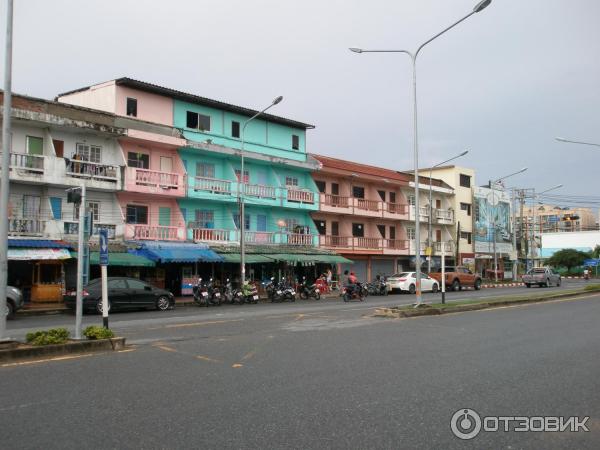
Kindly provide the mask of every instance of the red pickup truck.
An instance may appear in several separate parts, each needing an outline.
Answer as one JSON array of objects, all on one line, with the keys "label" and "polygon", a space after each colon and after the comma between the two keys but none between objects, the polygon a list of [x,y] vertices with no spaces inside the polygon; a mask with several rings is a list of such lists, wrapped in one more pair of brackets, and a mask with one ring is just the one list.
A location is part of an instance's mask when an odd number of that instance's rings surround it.
[{"label": "red pickup truck", "polygon": [[[465,287],[471,287],[477,290],[481,289],[482,279],[478,274],[473,274],[468,268],[459,266],[455,267],[450,266],[445,268],[445,282],[447,290],[458,291]],[[429,274],[430,277],[435,279],[441,284],[442,273],[440,268]]]}]

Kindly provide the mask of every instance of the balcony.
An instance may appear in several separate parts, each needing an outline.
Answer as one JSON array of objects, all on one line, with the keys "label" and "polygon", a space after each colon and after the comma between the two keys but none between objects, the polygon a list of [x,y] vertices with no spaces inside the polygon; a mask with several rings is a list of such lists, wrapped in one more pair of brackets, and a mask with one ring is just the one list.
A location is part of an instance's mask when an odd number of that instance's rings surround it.
[{"label": "balcony", "polygon": [[294,246],[311,246],[315,245],[315,236],[311,234],[284,233],[281,236],[281,243]]},{"label": "balcony", "polygon": [[196,241],[223,242],[227,242],[231,241],[231,237],[233,237],[234,231],[230,230],[221,229],[217,229],[199,228],[192,227],[192,232],[193,240]]},{"label": "balcony", "polygon": [[198,191],[207,192],[212,194],[227,195],[232,195],[232,182],[227,180],[223,180],[203,177],[195,177],[194,182],[194,191]]},{"label": "balcony", "polygon": [[437,223],[440,224],[453,224],[454,222],[454,211],[449,209],[436,209],[435,212],[435,218]]},{"label": "balcony", "polygon": [[139,240],[153,240],[176,241],[182,241],[186,239],[184,227],[166,226],[155,225],[135,224],[127,224],[125,230],[125,235],[126,239]]},{"label": "balcony", "polygon": [[273,199],[273,200],[277,198],[276,193],[276,188],[272,186],[259,185],[255,184],[243,184],[244,188],[245,196],[252,197],[268,199]]},{"label": "balcony", "polygon": [[43,236],[46,224],[46,220],[41,219],[37,218],[23,218],[9,217],[8,232],[9,236]]},{"label": "balcony", "polygon": [[408,214],[409,208],[409,204],[401,204],[395,203],[385,202],[383,206],[383,217],[386,218],[396,219],[401,218],[406,218]]},{"label": "balcony", "polygon": [[433,251],[437,254],[441,254],[442,250],[443,249],[446,255],[448,255],[454,252],[454,247],[453,242],[434,242],[433,245]]},{"label": "balcony", "polygon": [[319,235],[321,246],[341,251],[356,252],[364,252],[381,254],[400,255],[404,255],[408,254],[409,244],[407,240],[391,239],[364,237],[336,236],[330,235]]},{"label": "balcony", "polygon": [[[244,233],[244,242],[252,244],[277,244],[276,233],[272,232],[252,231],[246,230]],[[239,241],[239,232],[240,231],[236,230],[237,241]]]},{"label": "balcony", "polygon": [[93,179],[101,181],[107,181],[117,183],[120,173],[120,167],[116,165],[109,165],[77,160],[70,160],[65,158],[66,166],[65,172],[67,176],[81,178]]},{"label": "balcony", "polygon": [[[427,206],[420,206],[419,209],[419,221],[422,222],[428,222],[429,220],[429,207]],[[409,212],[410,212],[409,216],[409,220],[414,221],[415,219],[415,207],[414,205],[410,205]]]},{"label": "balcony", "polygon": [[39,173],[44,173],[44,155],[35,155],[16,153],[10,152],[10,169],[22,169],[30,172]]},{"label": "balcony", "polygon": [[126,172],[126,189],[129,191],[181,197],[185,195],[185,175],[174,173],[157,171],[132,167],[127,167]]},{"label": "balcony", "polygon": [[[115,239],[117,234],[117,226],[113,224],[106,224],[98,223],[94,222],[93,226],[92,237],[98,237],[99,231],[101,229],[106,229],[108,234],[108,239]],[[78,235],[79,225],[78,221],[63,221],[63,234],[65,235],[74,237]]]},{"label": "balcony", "polygon": [[381,200],[372,200],[321,193],[320,196],[320,211],[345,214],[349,214],[372,217],[376,217],[396,219],[405,219],[408,214],[408,205],[379,201]]},{"label": "balcony", "polygon": [[290,202],[305,203],[310,204],[314,204],[314,194],[312,191],[301,189],[296,189],[288,187],[287,190],[287,201]]}]

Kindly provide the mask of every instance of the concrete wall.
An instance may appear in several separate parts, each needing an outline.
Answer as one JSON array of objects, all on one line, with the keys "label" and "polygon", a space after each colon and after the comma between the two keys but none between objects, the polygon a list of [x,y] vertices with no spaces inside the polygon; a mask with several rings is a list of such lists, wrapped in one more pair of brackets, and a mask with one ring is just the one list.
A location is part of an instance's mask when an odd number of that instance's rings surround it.
[{"label": "concrete wall", "polygon": [[108,81],[110,82],[103,83],[93,86],[88,89],[59,97],[58,101],[74,105],[91,108],[114,113],[116,110],[116,86],[114,81]]},{"label": "concrete wall", "polygon": [[173,100],[170,98],[122,86],[116,86],[116,103],[114,112],[119,115],[126,116],[126,102],[128,96],[137,100],[137,118],[146,121],[173,126]]}]

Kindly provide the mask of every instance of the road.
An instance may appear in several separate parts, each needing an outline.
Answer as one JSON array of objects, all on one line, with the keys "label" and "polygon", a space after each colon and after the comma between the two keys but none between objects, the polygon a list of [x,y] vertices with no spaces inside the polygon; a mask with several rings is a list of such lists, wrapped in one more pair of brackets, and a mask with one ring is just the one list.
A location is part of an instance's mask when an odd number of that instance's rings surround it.
[{"label": "road", "polygon": [[[600,370],[600,295],[592,294],[581,299],[411,319],[382,319],[369,316],[373,304],[312,303],[198,310],[189,307],[162,315],[152,312],[115,315],[114,326],[124,331],[133,346],[122,352],[74,356],[70,359],[38,361],[0,367],[0,414],[3,448],[79,449],[84,448],[258,448],[262,449],[389,448],[538,448],[595,449],[600,447],[600,392],[597,381]],[[588,433],[550,433],[482,432],[471,441],[461,441],[450,432],[450,417],[460,408],[471,408],[486,416],[569,415],[590,416]],[[380,301],[395,303],[409,300],[408,295]],[[62,315],[42,319],[63,320]]]},{"label": "road", "polygon": [[[192,320],[209,320],[236,319],[277,314],[297,314],[332,311],[342,308],[348,308],[367,311],[375,307],[408,304],[414,302],[414,297],[407,294],[396,294],[385,297],[369,296],[365,302],[344,304],[340,297],[328,298],[317,302],[313,299],[280,304],[263,303],[256,305],[224,305],[220,307],[200,308],[194,306],[179,307],[175,310],[162,312],[156,311],[139,311],[117,312],[110,315],[110,327],[122,335],[129,336],[133,333],[144,332],[145,328],[160,325],[183,323]],[[74,334],[74,317],[71,313],[70,314],[48,315],[21,317],[7,323],[8,334],[11,338],[23,339],[28,332],[55,327],[65,327]],[[482,299],[513,295],[538,295],[541,288],[497,288],[483,289],[479,291],[467,290],[445,293],[448,302],[470,299]],[[553,292],[583,287],[586,282],[579,280],[563,280],[562,286],[550,288],[547,292]],[[102,325],[101,317],[93,314],[83,316],[84,327],[91,324]],[[424,303],[441,302],[441,294],[424,293]]]}]

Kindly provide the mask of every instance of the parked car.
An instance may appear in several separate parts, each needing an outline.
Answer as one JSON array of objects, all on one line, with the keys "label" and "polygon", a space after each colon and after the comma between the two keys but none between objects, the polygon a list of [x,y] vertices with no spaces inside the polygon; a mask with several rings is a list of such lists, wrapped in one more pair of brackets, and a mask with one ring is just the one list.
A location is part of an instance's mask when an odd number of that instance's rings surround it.
[{"label": "parked car", "polygon": [[[407,292],[413,294],[416,292],[416,279],[415,272],[404,272],[397,274],[395,274],[387,278],[386,283],[389,291],[399,290],[401,292]],[[438,292],[439,288],[439,284],[437,281],[423,273],[421,273],[421,288],[422,292]]]},{"label": "parked car", "polygon": [[522,280],[526,287],[529,288],[533,285],[537,285],[540,287],[548,287],[552,285],[557,286],[561,286],[561,276],[557,272],[550,268],[546,267],[541,267],[539,268],[534,268],[530,270],[524,275],[522,276]]},{"label": "parked car", "polygon": [[[465,287],[471,287],[478,291],[481,287],[482,279],[480,275],[472,273],[468,268],[460,266],[450,266],[445,268],[445,282],[446,290],[458,291]],[[441,286],[442,274],[440,268],[429,274],[429,276],[435,279]]]},{"label": "parked car", "polygon": [[[107,285],[108,289],[108,303],[109,311],[120,309],[139,309],[154,308],[163,311],[174,307],[175,303],[173,294],[166,290],[155,287],[147,283],[137,279],[122,277],[108,277]],[[95,311],[102,314],[102,300],[101,279],[96,279],[89,282],[85,287],[83,291],[83,311]],[[68,291],[64,297],[65,304],[68,308],[75,309],[76,291]]]},{"label": "parked car", "polygon": [[23,295],[20,289],[11,286],[7,286],[7,291],[6,307],[5,314],[8,319],[13,319],[15,316],[17,310],[22,308],[24,303]]}]

